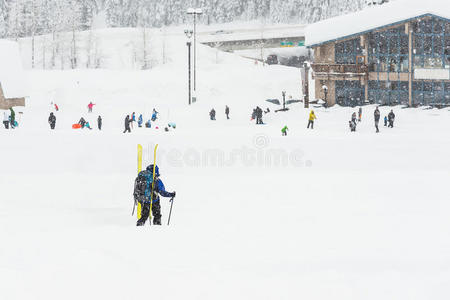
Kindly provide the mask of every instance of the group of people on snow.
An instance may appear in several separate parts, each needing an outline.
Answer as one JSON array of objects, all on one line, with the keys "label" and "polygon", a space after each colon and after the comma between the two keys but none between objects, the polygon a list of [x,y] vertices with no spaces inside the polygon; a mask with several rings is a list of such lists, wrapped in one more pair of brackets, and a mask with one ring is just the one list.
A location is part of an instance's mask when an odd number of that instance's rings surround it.
[{"label": "group of people on snow", "polygon": [[251,120],[256,120],[256,124],[264,124],[263,121],[262,116],[263,118],[263,111],[258,105],[257,107],[253,109]]},{"label": "group of people on snow", "polygon": [[[216,112],[214,108],[212,108],[209,113],[210,119],[210,120],[215,121],[216,119]],[[230,119],[229,115],[230,113],[230,109],[226,104],[225,109],[225,114],[228,121]]]},{"label": "group of people on snow", "polygon": [[[388,115],[384,117],[384,126],[389,126],[387,127],[393,128],[394,127],[395,115],[393,111],[394,110],[391,110]],[[379,122],[381,118],[381,113],[378,106],[377,106],[374,112],[374,121],[376,132],[376,133],[380,133],[379,126]],[[351,119],[349,122],[349,127],[351,131],[351,132],[355,132],[357,124],[356,119],[356,112],[353,112]],[[361,122],[362,118],[362,107],[360,107],[358,113],[358,122]]]},{"label": "group of people on snow", "polygon": [[128,132],[131,133],[131,129],[133,129],[133,125],[135,121],[140,129],[143,125],[147,128],[151,128],[151,122],[155,122],[158,118],[159,111],[158,113],[154,107],[151,116],[151,118],[147,120],[144,125],[144,119],[143,114],[140,114],[137,120],[136,122],[136,113],[134,111],[131,115],[127,115],[125,118],[124,125],[124,133]]}]

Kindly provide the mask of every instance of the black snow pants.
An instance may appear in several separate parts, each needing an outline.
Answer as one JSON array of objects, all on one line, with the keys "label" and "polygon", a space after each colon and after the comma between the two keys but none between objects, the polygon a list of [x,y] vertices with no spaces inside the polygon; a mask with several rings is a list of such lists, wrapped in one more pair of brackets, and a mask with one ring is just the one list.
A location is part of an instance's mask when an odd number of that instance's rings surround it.
[{"label": "black snow pants", "polygon": [[[153,222],[154,225],[161,225],[161,212],[160,201],[158,200],[152,204],[152,208]],[[149,218],[150,212],[150,203],[144,203],[146,204],[142,204],[141,218],[137,221],[137,226],[143,226],[148,218]]]},{"label": "black snow pants", "polygon": [[50,123],[50,126],[53,131],[55,128],[56,123],[55,122],[51,122],[53,123]]},{"label": "black snow pants", "polygon": [[309,128],[311,124],[311,130],[312,128],[313,130],[314,121],[310,120],[309,120],[307,128]]},{"label": "black snow pants", "polygon": [[130,134],[131,132],[129,124],[127,127],[126,125],[124,132],[122,133],[126,133],[128,131]]}]

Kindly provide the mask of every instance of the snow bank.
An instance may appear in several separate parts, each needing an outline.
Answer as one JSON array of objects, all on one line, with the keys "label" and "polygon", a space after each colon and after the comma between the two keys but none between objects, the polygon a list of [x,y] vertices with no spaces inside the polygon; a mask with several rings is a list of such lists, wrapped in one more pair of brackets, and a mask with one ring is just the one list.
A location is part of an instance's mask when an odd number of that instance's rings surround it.
[{"label": "snow bank", "polygon": [[335,39],[349,36],[380,27],[423,15],[427,14],[431,14],[449,19],[450,17],[450,6],[448,0],[430,0],[425,2],[421,0],[400,0],[378,6],[373,6],[359,12],[349,14],[329,19],[309,25],[306,29],[306,45],[311,46],[323,43]]}]

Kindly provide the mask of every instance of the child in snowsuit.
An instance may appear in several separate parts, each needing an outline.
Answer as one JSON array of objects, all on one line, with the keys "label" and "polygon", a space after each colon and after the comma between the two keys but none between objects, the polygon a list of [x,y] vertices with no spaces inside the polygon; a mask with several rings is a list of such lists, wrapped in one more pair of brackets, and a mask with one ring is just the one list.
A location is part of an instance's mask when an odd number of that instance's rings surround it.
[{"label": "child in snowsuit", "polygon": [[286,126],[285,126],[281,129],[282,135],[283,136],[287,136],[288,127]]},{"label": "child in snowsuit", "polygon": [[391,111],[388,115],[388,119],[389,125],[388,127],[392,128],[394,127],[395,113],[394,115],[393,110],[391,110]]},{"label": "child in snowsuit", "polygon": [[215,117],[216,113],[214,109],[212,109],[209,114],[210,116],[210,120],[216,120]]},{"label": "child in snowsuit", "polygon": [[83,117],[79,120],[78,124],[82,125],[81,126],[81,128],[84,128],[86,122],[84,118]]},{"label": "child in snowsuit", "polygon": [[138,119],[138,127],[142,127],[143,121],[143,117],[141,113]]},{"label": "child in snowsuit", "polygon": [[[149,165],[146,169],[140,172],[135,180],[134,195],[135,203],[139,202],[142,206],[141,218],[137,222],[136,226],[143,226],[150,215],[150,204],[151,206],[151,212],[153,216],[153,225],[161,225],[161,214],[160,199],[159,195],[173,198],[177,195],[175,191],[171,193],[166,191],[163,183],[159,177],[160,175],[158,166],[155,166],[155,176],[153,176],[154,165]],[[154,182],[152,185],[153,179],[154,177]]]},{"label": "child in snowsuit", "polygon": [[53,112],[51,112],[49,117],[48,120],[49,125],[50,123],[50,127],[53,131],[55,129],[56,119],[55,114],[54,116]]},{"label": "child in snowsuit", "polygon": [[384,119],[384,126],[386,127],[387,126],[387,122],[388,122],[387,116],[385,116]]}]

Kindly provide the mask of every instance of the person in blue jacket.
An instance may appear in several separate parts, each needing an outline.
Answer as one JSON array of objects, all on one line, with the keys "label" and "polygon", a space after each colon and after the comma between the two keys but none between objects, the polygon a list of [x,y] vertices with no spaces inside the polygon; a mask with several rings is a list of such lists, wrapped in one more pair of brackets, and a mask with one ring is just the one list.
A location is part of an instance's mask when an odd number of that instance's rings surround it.
[{"label": "person in blue jacket", "polygon": [[152,121],[156,121],[158,112],[153,108],[152,116],[151,119]]},{"label": "person in blue jacket", "polygon": [[141,113],[138,119],[138,127],[142,127],[143,121],[143,117]]},{"label": "person in blue jacket", "polygon": [[141,171],[135,181],[134,194],[134,198],[136,202],[140,202],[142,206],[141,217],[137,222],[136,226],[143,226],[149,217],[150,213],[150,205],[152,201],[152,205],[153,225],[161,225],[161,212],[160,199],[159,194],[163,197],[168,197],[173,198],[176,196],[176,192],[167,192],[163,183],[159,177],[159,169],[157,165],[155,167],[155,174],[154,178],[155,180],[152,194],[153,168],[153,164],[147,167],[146,170]]}]

